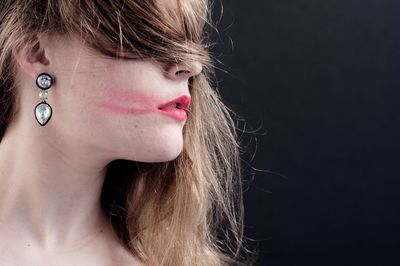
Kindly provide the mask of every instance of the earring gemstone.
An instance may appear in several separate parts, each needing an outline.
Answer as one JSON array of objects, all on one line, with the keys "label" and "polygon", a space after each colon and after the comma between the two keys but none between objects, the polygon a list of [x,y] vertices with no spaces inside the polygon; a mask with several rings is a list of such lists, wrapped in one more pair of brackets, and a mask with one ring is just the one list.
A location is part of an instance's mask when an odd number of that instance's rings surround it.
[{"label": "earring gemstone", "polygon": [[48,96],[48,91],[44,91],[44,90],[39,93],[39,98],[44,101],[47,100]]},{"label": "earring gemstone", "polygon": [[50,105],[45,102],[42,102],[38,104],[35,109],[35,115],[36,119],[41,126],[42,126],[46,125],[49,121],[52,115],[52,109]]},{"label": "earring gemstone", "polygon": [[37,86],[41,89],[45,90],[49,89],[52,85],[53,84],[53,80],[52,76],[46,73],[43,73],[39,75],[36,81]]}]

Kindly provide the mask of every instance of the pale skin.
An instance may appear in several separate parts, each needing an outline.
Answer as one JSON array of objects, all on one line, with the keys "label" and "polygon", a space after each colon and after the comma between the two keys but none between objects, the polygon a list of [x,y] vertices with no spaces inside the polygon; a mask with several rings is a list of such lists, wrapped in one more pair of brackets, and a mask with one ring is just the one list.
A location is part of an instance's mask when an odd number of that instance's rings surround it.
[{"label": "pale skin", "polygon": [[[107,164],[116,159],[122,159],[145,162],[159,162],[173,160],[179,155],[183,147],[182,129],[186,123],[154,112],[126,115],[115,113],[100,106],[113,96],[112,89],[118,93],[113,102],[118,104],[118,98],[128,94],[131,99],[128,103],[122,100],[121,105],[136,108],[153,108],[157,104],[170,101],[182,95],[190,96],[188,85],[189,78],[199,74],[202,69],[198,62],[187,62],[171,66],[162,65],[150,60],[118,60],[108,58],[88,48],[79,38],[62,36],[51,37],[43,35],[38,37],[38,49],[35,53],[24,49],[15,50],[15,57],[17,64],[17,113],[0,144],[0,265],[140,265],[139,261],[127,251],[115,234],[100,206],[100,196]],[[35,83],[36,77],[44,71],[55,76],[55,83],[49,91],[48,103],[53,107],[54,115],[44,128],[39,125],[33,115],[34,108],[40,101],[38,97],[39,90]],[[144,106],[140,99],[136,103],[134,95],[145,95],[154,106]]]}]

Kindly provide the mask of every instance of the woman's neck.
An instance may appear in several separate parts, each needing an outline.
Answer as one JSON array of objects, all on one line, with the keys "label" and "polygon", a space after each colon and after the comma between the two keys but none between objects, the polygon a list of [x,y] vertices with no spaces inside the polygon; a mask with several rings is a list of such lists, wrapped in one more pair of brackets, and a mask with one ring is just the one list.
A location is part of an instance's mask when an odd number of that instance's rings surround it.
[{"label": "woman's neck", "polygon": [[107,220],[101,209],[100,197],[106,170],[104,161],[96,160],[94,152],[84,148],[80,145],[67,142],[61,138],[57,139],[37,136],[10,127],[0,144],[0,232],[15,233],[26,241],[42,247],[51,249],[61,245],[69,245],[96,232],[103,226],[107,226]]}]

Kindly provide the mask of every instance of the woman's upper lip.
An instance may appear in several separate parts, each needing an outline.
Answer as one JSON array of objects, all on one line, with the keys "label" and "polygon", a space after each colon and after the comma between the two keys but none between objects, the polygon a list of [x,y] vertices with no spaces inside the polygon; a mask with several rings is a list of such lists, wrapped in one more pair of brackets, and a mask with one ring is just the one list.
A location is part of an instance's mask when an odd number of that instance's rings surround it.
[{"label": "woman's upper lip", "polygon": [[189,109],[191,100],[190,96],[186,95],[183,95],[173,100],[163,104],[162,103],[159,107],[158,105],[158,109],[163,109],[171,106],[175,104],[176,104],[176,108],[187,110]]}]

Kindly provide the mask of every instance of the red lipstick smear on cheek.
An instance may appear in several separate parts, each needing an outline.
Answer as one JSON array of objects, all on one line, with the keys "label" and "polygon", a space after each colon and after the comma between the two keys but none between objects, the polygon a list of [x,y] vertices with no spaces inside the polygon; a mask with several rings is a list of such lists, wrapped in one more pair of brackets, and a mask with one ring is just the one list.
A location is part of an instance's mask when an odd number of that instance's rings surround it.
[{"label": "red lipstick smear on cheek", "polygon": [[105,95],[105,99],[99,104],[99,107],[113,114],[118,115],[137,115],[146,114],[154,112],[157,108],[157,100],[142,92],[129,92],[119,89],[109,89]]}]

